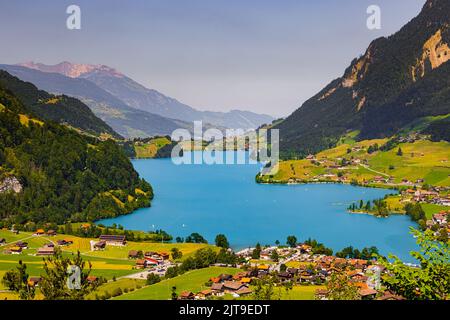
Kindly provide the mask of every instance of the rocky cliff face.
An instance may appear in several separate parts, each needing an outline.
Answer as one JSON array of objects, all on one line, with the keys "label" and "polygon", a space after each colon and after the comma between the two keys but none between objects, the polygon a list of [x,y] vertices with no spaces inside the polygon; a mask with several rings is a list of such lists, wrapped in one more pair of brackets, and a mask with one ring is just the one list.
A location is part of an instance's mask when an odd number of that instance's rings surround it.
[{"label": "rocky cliff face", "polygon": [[13,177],[7,177],[1,181],[0,182],[0,193],[9,192],[20,193],[22,190],[22,186],[18,179],[16,177],[12,176]]},{"label": "rocky cliff face", "polygon": [[335,80],[304,104],[276,128],[280,129],[281,151],[287,154],[303,155],[316,152],[334,145],[342,135],[349,131],[360,130],[359,138],[374,138],[390,136],[407,124],[421,117],[450,114],[450,93],[448,89],[450,82],[450,21],[450,0],[428,0],[419,15],[413,19],[395,34],[374,40],[362,56],[353,60],[342,76]]}]

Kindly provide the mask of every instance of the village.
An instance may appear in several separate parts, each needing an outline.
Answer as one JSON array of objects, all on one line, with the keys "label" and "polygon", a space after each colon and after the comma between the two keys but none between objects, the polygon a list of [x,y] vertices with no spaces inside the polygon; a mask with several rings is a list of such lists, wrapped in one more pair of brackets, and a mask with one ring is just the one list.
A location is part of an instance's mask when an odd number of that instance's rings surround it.
[{"label": "village", "polygon": [[[340,258],[321,254],[313,254],[311,245],[299,244],[295,248],[281,247],[268,247],[263,249],[257,262],[253,261],[252,254],[255,248],[250,248],[237,252],[238,256],[245,258],[246,263],[236,266],[242,270],[233,275],[229,274],[221,274],[208,280],[211,288],[197,292],[185,291],[178,296],[182,300],[201,300],[228,297],[238,299],[242,297],[249,296],[254,292],[253,286],[260,280],[271,278],[275,285],[279,287],[288,284],[299,287],[322,286],[315,291],[315,298],[319,300],[327,300],[328,292],[325,285],[333,273],[340,271],[345,273],[349,280],[349,285],[355,286],[361,299],[372,300],[404,300],[404,298],[389,291],[381,286],[381,277],[386,268],[374,260]],[[274,252],[280,257],[278,261],[273,261]]]},{"label": "village", "polygon": [[[258,259],[254,257],[255,248],[248,248],[235,253],[241,262],[233,265],[215,264],[210,267],[227,267],[233,270],[233,274],[222,273],[204,280],[206,288],[197,292],[191,291],[181,291],[176,298],[184,300],[227,299],[239,299],[253,296],[258,281],[266,281],[270,278],[276,287],[288,284],[300,288],[306,287],[318,288],[315,292],[315,299],[327,299],[326,283],[334,272],[341,271],[347,275],[350,283],[358,288],[358,293],[362,299],[399,300],[403,298],[381,288],[380,278],[385,268],[374,260],[340,258],[322,254],[314,254],[312,246],[305,244],[297,244],[293,247],[281,246],[273,246],[261,248]],[[152,251],[128,250],[128,260],[134,262],[133,271],[123,278],[145,280],[152,273],[164,279],[167,269],[180,264],[172,259],[169,253]],[[102,251],[110,247],[118,247],[126,250],[128,244],[125,235],[101,235],[98,239],[89,241],[92,252]],[[51,240],[31,254],[40,257],[53,256],[57,247],[63,248],[72,244],[74,240],[64,239]],[[27,241],[20,241],[13,243],[7,243],[3,237],[0,244],[5,247],[3,254],[16,255],[23,255],[22,251],[29,249]],[[57,235],[54,230],[37,229],[31,238],[45,237],[45,239],[51,239]],[[29,285],[38,287],[41,279],[37,274],[29,277]],[[87,280],[91,282],[98,281],[98,277],[90,275]]]}]

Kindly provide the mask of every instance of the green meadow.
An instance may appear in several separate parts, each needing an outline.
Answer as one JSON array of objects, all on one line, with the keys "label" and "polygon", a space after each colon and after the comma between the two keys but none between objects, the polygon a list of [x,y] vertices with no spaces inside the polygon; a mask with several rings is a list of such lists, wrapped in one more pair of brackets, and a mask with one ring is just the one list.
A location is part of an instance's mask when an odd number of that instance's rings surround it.
[{"label": "green meadow", "polygon": [[156,284],[148,286],[130,293],[125,294],[113,299],[122,300],[167,300],[171,298],[172,287],[176,287],[177,295],[184,291],[198,292],[208,288],[205,284],[211,277],[215,277],[221,274],[231,274],[233,275],[239,271],[239,269],[233,268],[210,267],[207,268],[189,271],[182,275],[171,279],[164,280]]}]

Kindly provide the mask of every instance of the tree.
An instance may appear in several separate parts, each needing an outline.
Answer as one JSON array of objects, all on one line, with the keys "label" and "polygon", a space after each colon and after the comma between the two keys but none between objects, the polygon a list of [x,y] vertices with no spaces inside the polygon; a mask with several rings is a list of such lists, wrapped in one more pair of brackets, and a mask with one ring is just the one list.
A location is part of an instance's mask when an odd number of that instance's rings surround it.
[{"label": "tree", "polygon": [[[42,276],[42,280],[39,285],[40,286],[40,290],[46,300],[83,300],[91,292],[97,288],[97,282],[90,283],[87,279],[93,267],[89,261],[89,269],[85,270],[85,264],[79,252],[72,258],[70,257],[63,257],[61,250],[57,249],[53,257],[44,258],[44,272]],[[72,287],[68,284],[71,284],[75,287]]]},{"label": "tree", "polygon": [[344,271],[340,270],[336,270],[331,276],[330,280],[328,281],[326,286],[327,288],[328,294],[327,296],[329,300],[360,300],[361,298],[358,292],[358,288],[350,282],[350,279]]},{"label": "tree", "polygon": [[222,263],[230,265],[233,265],[237,263],[238,259],[238,258],[234,252],[231,252],[223,248],[222,248],[217,256],[217,263]]},{"label": "tree", "polygon": [[292,235],[287,237],[287,242],[286,242],[290,247],[295,248],[297,244],[297,238],[294,236]]},{"label": "tree", "polygon": [[192,233],[192,234],[185,238],[185,242],[188,243],[207,243],[207,240],[202,236],[198,233]]},{"label": "tree", "polygon": [[29,275],[26,271],[27,267],[20,259],[19,264],[16,268],[18,270],[13,270],[6,272],[1,282],[10,290],[15,292],[19,294],[20,299],[25,300],[30,300],[34,299],[35,295],[35,290],[34,285],[30,285],[28,282]]},{"label": "tree", "polygon": [[177,300],[178,298],[178,294],[176,292],[176,286],[173,286],[171,289],[171,299],[173,300]]},{"label": "tree", "polygon": [[274,294],[274,281],[272,277],[271,276],[267,276],[264,278],[255,280],[255,287],[253,293],[253,299],[256,300],[266,300],[264,301],[272,300],[272,298]]},{"label": "tree", "polygon": [[183,243],[184,241],[184,239],[183,238],[178,236],[177,238],[176,236],[176,242],[179,243]]},{"label": "tree", "polygon": [[183,255],[181,251],[177,248],[172,248],[171,251],[172,259],[175,260],[181,259]]},{"label": "tree", "polygon": [[403,152],[401,148],[399,147],[396,154],[398,156],[403,156]]},{"label": "tree", "polygon": [[420,250],[417,252],[411,252],[411,256],[418,260],[420,268],[411,267],[402,262],[398,257],[391,255],[388,257],[394,262],[390,263],[386,258],[379,258],[379,261],[385,266],[387,271],[386,275],[382,277],[382,282],[387,288],[409,300],[443,300],[448,299],[450,292],[450,245],[448,241],[442,242],[436,239],[432,231],[428,230],[421,232],[411,227],[412,234],[416,237]]},{"label": "tree", "polygon": [[426,215],[420,203],[414,203],[416,204],[411,203],[407,203],[404,208],[407,215],[410,216],[413,221],[418,222],[421,220],[426,220]]},{"label": "tree", "polygon": [[255,248],[252,253],[252,259],[258,259],[260,258],[261,250],[262,252],[261,245],[258,243],[257,243]]},{"label": "tree", "polygon": [[275,243],[276,246],[279,246],[280,245],[280,241],[278,240],[276,240]]},{"label": "tree", "polygon": [[157,283],[161,281],[161,279],[158,275],[153,273],[149,273],[147,277],[146,284],[148,285],[152,285]]},{"label": "tree", "polygon": [[228,249],[229,247],[229,243],[225,235],[222,234],[218,234],[215,239],[215,243],[217,247]]},{"label": "tree", "polygon": [[279,260],[279,255],[277,251],[278,250],[273,250],[271,254],[271,260],[275,262],[278,262]]}]

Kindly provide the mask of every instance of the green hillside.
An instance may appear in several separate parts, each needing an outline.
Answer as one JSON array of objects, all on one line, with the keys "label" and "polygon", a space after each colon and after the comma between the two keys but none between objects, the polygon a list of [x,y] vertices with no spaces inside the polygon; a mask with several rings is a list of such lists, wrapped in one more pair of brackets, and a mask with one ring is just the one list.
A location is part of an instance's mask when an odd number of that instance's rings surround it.
[{"label": "green hillside", "polygon": [[[316,95],[307,101],[276,128],[280,130],[280,147],[284,158],[300,157],[333,147],[338,143],[340,137],[351,131],[359,130],[358,140],[381,138],[392,136],[409,123],[423,117],[446,115],[450,113],[450,41],[450,2],[446,0],[428,0],[420,14],[391,37],[375,39],[362,56],[353,60],[351,64],[345,71],[343,76],[334,80]],[[435,132],[436,139],[449,138],[444,124],[440,122],[427,130]]]},{"label": "green hillside", "polygon": [[[151,186],[140,178],[121,148],[113,140],[102,141],[96,138],[80,134],[69,128],[30,114],[27,107],[0,82],[0,103],[2,107],[0,111],[0,178],[15,178],[22,190],[18,192],[11,190],[0,193],[0,224],[24,223],[28,221],[33,221],[41,224],[46,222],[63,223],[68,220],[75,221],[89,221],[128,213],[140,207],[149,206],[153,195]],[[47,96],[42,91],[41,96]]]},{"label": "green hillside", "polygon": [[45,120],[49,120],[70,126],[82,132],[97,136],[102,135],[108,137],[121,138],[116,132],[102,120],[95,116],[93,112],[84,104],[80,100],[63,95],[59,97],[38,89],[31,83],[22,81],[6,72],[0,69],[0,85],[5,89],[9,91],[13,94],[21,101],[27,112],[35,115]]},{"label": "green hillside", "polygon": [[[328,149],[318,153],[313,157],[306,159],[281,161],[278,172],[272,176],[258,177],[258,181],[263,182],[281,183],[298,182],[330,182],[353,183],[364,185],[375,185],[380,187],[395,188],[409,185],[418,181],[420,185],[427,184],[435,186],[450,186],[450,143],[445,141],[437,142],[426,140],[417,140],[413,142],[405,142],[397,144],[394,148],[387,150],[382,150],[390,139],[374,139],[355,142],[348,141],[334,148]],[[376,177],[380,177],[389,181],[377,181]],[[397,154],[400,148],[403,155]]]}]

